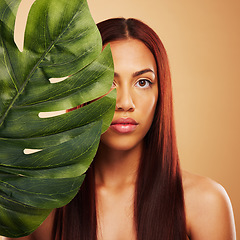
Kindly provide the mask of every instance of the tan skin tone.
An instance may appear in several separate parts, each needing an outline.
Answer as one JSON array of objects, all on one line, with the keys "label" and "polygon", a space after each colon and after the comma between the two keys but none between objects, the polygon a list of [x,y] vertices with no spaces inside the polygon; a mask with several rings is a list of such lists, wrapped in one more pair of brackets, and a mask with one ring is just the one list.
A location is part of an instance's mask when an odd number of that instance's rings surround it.
[{"label": "tan skin tone", "polygon": [[[107,132],[102,135],[101,141],[98,152],[96,156],[96,191],[98,222],[98,240],[132,240],[136,239],[136,235],[134,227],[133,214],[134,185],[136,180],[136,173],[143,144],[143,139],[149,128],[153,118],[158,95],[156,67],[156,64],[152,54],[144,44],[138,40],[129,39],[110,43],[114,60],[115,70],[115,76],[113,87],[117,89],[117,102],[113,121],[122,118],[130,117],[138,123],[136,129],[128,133],[120,133],[110,128]],[[207,178],[198,176],[182,171],[187,223],[187,239],[196,240],[235,240],[236,238],[233,213],[230,201],[224,189],[218,184]],[[24,240],[50,240],[50,234],[54,213],[52,213],[42,225],[34,233],[27,237],[18,238]]]}]

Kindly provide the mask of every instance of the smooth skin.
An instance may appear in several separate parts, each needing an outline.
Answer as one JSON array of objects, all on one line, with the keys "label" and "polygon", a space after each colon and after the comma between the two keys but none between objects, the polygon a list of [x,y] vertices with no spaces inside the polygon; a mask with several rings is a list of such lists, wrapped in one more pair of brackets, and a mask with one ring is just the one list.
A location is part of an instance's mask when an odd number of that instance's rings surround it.
[{"label": "smooth skin", "polygon": [[[98,240],[136,240],[133,217],[133,203],[137,169],[143,146],[143,139],[150,127],[154,114],[157,102],[158,88],[156,64],[153,55],[143,43],[138,40],[129,39],[110,43],[114,61],[115,69],[115,75],[114,82],[112,87],[117,89],[117,102],[113,121],[122,118],[128,117],[134,119],[138,124],[135,130],[126,134],[117,132],[110,128],[102,135],[98,152],[95,159],[96,163],[96,190],[98,226]],[[186,239],[197,240],[236,240],[236,236],[233,213],[229,198],[223,187],[210,179],[182,171],[187,223],[187,234]],[[52,213],[42,225],[30,236],[18,239],[25,240],[51,240],[50,235],[54,212]]]}]

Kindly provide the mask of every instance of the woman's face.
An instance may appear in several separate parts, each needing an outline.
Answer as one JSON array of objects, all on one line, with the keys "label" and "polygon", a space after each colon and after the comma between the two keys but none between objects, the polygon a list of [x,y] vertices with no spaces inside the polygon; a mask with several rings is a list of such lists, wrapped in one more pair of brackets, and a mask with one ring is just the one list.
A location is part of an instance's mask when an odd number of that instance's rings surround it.
[{"label": "woman's face", "polygon": [[110,43],[114,64],[114,80],[112,88],[117,88],[117,95],[115,112],[112,123],[108,130],[101,136],[101,143],[113,149],[120,150],[129,150],[141,144],[151,125],[154,115],[158,97],[158,90],[157,69],[155,60],[151,52],[141,41],[134,39],[130,39],[124,40],[115,41]]}]

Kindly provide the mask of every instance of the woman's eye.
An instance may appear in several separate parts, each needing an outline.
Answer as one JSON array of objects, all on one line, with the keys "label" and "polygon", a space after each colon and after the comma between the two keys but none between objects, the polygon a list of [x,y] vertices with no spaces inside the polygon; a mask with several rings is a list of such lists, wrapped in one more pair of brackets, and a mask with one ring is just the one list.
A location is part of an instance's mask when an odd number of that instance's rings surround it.
[{"label": "woman's eye", "polygon": [[148,88],[150,86],[151,82],[149,80],[145,79],[142,79],[138,80],[138,82],[136,84],[137,87],[144,88]]},{"label": "woman's eye", "polygon": [[113,82],[111,87],[113,88],[117,87],[116,86],[115,82]]}]

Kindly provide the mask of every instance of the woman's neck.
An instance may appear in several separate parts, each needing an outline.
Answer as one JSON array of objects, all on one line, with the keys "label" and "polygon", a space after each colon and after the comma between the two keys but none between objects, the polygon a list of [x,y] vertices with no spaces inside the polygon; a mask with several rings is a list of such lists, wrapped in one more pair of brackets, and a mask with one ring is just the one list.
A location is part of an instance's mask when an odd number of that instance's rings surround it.
[{"label": "woman's neck", "polygon": [[135,184],[139,163],[141,157],[142,147],[142,143],[138,144],[137,146],[132,149],[128,150],[118,150],[112,149],[105,145],[100,143],[98,151],[94,161],[95,161],[95,173],[96,185],[98,186],[116,188],[123,187],[126,185]]}]

